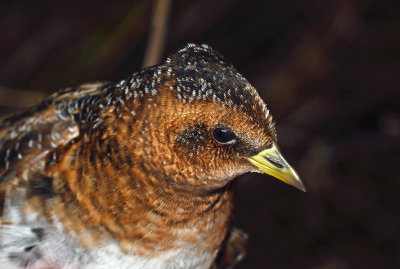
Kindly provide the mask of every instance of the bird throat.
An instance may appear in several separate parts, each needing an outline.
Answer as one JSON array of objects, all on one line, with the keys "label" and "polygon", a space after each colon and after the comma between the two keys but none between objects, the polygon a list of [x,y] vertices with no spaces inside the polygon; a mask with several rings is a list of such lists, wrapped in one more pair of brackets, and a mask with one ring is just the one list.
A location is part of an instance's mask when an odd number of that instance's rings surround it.
[{"label": "bird throat", "polygon": [[[79,242],[84,248],[102,244],[117,243],[124,253],[146,256],[153,256],[165,251],[184,248],[193,250],[196,255],[205,252],[216,254],[226,236],[230,223],[233,206],[233,196],[234,182],[229,183],[225,186],[211,191],[200,191],[176,184],[160,174],[149,173],[141,164],[137,165],[134,159],[128,160],[126,156],[119,155],[114,152],[105,158],[96,154],[96,146],[86,146],[82,141],[78,141],[61,150],[56,160],[47,167],[47,176],[53,178],[53,189],[57,195],[48,200],[47,205],[50,221],[63,223],[67,231],[76,237]],[[51,216],[50,212],[55,212],[55,216]],[[115,143],[111,139],[108,143]],[[114,148],[111,144],[110,151]]]}]

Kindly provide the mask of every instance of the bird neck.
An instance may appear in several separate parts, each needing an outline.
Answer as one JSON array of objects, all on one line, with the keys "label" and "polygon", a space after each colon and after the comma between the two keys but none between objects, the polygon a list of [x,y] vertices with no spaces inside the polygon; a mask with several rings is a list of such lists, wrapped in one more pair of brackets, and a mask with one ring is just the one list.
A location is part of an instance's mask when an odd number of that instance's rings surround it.
[{"label": "bird neck", "polygon": [[[137,160],[122,156],[116,152],[104,156],[99,156],[96,151],[96,146],[86,146],[83,141],[79,141],[62,150],[65,154],[59,157],[57,163],[47,169],[49,175],[56,179],[52,186],[61,194],[51,207],[56,209],[57,218],[66,218],[66,228],[72,230],[83,240],[82,244],[97,244],[98,240],[117,240],[122,250],[129,253],[139,253],[145,255],[177,248],[196,248],[213,252],[219,248],[227,232],[233,207],[233,182],[219,188],[205,191],[177,184],[164,175],[151,172]],[[81,238],[80,231],[92,231],[89,239]],[[114,147],[109,147],[112,152]]]}]

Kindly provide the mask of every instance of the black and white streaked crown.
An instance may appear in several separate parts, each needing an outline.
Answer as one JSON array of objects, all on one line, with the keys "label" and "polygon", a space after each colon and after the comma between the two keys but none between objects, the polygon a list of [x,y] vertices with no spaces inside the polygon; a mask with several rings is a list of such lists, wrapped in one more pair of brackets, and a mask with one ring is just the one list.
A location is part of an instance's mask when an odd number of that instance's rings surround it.
[{"label": "black and white streaked crown", "polygon": [[233,108],[242,110],[250,115],[257,111],[257,114],[263,116],[265,121],[267,119],[271,120],[269,112],[265,104],[256,91],[246,79],[218,52],[206,44],[197,44],[189,43],[176,53],[169,56],[164,63],[157,68],[171,76],[175,79],[175,84],[170,86],[170,90],[176,91],[178,98],[185,102],[191,102],[195,100],[212,100]]}]

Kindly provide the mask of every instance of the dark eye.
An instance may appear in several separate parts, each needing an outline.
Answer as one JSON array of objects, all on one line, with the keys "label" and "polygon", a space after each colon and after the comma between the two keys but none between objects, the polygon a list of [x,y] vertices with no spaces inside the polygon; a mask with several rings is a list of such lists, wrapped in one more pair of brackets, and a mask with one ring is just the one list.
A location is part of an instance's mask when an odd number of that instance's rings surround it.
[{"label": "dark eye", "polygon": [[215,126],[212,130],[212,135],[215,141],[222,144],[231,144],[235,143],[237,139],[234,133],[226,127],[224,126]]}]

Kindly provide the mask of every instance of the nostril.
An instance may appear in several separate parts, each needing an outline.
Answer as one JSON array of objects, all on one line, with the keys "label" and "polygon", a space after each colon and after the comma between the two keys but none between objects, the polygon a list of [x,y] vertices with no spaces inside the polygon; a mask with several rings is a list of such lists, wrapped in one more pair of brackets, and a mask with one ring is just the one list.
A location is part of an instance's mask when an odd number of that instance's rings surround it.
[{"label": "nostril", "polygon": [[280,169],[284,168],[283,162],[282,164],[279,160],[275,159],[275,160],[266,156],[263,156],[263,158],[275,166]]}]

